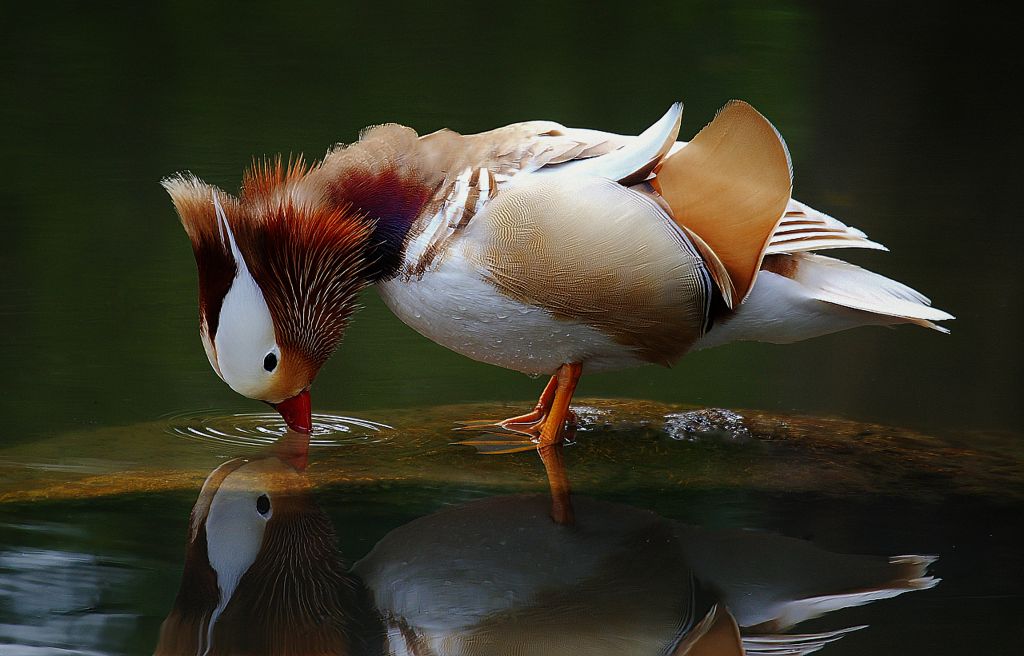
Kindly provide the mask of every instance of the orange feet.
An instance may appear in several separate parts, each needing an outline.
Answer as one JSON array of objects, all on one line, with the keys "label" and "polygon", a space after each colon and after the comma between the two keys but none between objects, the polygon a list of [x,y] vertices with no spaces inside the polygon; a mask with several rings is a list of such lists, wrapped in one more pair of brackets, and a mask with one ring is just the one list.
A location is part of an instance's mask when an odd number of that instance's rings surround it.
[{"label": "orange feet", "polygon": [[582,370],[581,363],[569,363],[561,366],[548,383],[533,411],[528,413],[497,422],[490,421],[470,422],[458,429],[483,431],[489,433],[480,438],[462,441],[458,443],[476,447],[481,453],[502,454],[537,449],[547,473],[552,499],[552,517],[558,524],[571,525],[574,519],[570,496],[570,489],[562,452],[562,445],[566,422],[572,415],[569,406]]},{"label": "orange feet", "polygon": [[[542,425],[547,416],[555,395],[557,384],[557,374],[550,378],[534,409],[527,413],[501,420],[481,420],[462,422],[456,430],[465,431],[498,432],[498,435],[491,435],[491,439],[461,441],[459,443],[478,447],[480,451],[488,454],[516,452],[535,448],[536,444],[535,439],[539,437]],[[516,443],[528,445],[511,451],[479,448],[484,447]],[[505,432],[515,434],[506,436]],[[524,441],[524,436],[530,439]]]},{"label": "orange feet", "polygon": [[582,370],[580,362],[562,365],[556,374],[556,386],[553,401],[541,428],[538,450],[547,473],[552,500],[552,517],[557,524],[570,525],[574,523],[574,515],[570,495],[570,487],[562,453],[562,441],[566,420],[570,412],[569,406]]}]

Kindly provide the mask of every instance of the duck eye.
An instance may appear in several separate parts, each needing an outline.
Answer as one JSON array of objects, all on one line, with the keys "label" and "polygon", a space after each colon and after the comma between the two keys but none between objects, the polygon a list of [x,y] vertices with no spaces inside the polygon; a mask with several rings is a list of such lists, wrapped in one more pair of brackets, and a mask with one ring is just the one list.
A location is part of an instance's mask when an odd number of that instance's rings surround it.
[{"label": "duck eye", "polygon": [[271,352],[266,355],[264,359],[263,365],[264,369],[268,372],[272,372],[276,367],[278,363],[277,356]]},{"label": "duck eye", "polygon": [[270,512],[271,506],[269,498],[266,494],[262,494],[257,498],[256,503],[256,508],[258,513],[266,518]]}]

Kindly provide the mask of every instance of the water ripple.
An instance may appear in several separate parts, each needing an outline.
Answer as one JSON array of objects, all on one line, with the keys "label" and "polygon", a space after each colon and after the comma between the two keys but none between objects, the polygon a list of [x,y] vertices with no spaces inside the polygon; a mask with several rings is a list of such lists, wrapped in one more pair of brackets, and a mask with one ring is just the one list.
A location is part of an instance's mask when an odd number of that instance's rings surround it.
[{"label": "water ripple", "polygon": [[[197,411],[171,414],[166,416],[166,432],[175,436],[206,443],[261,447],[272,444],[287,432],[287,426],[278,413],[252,413],[220,414]],[[387,441],[386,432],[392,428],[388,425],[364,419],[326,414],[312,414],[313,425],[310,442],[311,447],[336,446],[357,443]]]}]

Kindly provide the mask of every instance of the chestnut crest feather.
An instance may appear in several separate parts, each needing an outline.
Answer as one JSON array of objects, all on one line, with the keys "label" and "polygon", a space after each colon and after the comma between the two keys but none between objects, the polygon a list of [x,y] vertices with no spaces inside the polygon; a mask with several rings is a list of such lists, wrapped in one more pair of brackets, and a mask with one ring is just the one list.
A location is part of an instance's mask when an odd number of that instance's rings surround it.
[{"label": "chestnut crest feather", "polygon": [[[413,130],[385,125],[363,135],[357,144],[335,148],[320,162],[310,167],[302,158],[257,160],[245,173],[238,199],[185,173],[164,181],[191,241],[199,270],[201,333],[212,366],[231,387],[242,394],[276,404],[294,397],[308,387],[339,342],[355,309],[358,293],[367,285],[397,273],[411,226],[433,199],[440,179],[424,179]],[[218,345],[218,331],[227,326],[232,330]],[[276,367],[263,367],[264,362],[276,362]]]},{"label": "chestnut crest feather", "polygon": [[[212,366],[237,392],[274,403],[298,394],[308,386],[340,340],[356,304],[356,296],[366,284],[366,246],[373,224],[352,211],[351,206],[325,202],[322,186],[300,159],[286,165],[279,159],[274,162],[258,162],[246,173],[241,197],[237,199],[187,173],[164,181],[164,186],[171,195],[193,247],[199,273],[199,299],[202,338]],[[217,349],[218,333],[224,324],[242,330],[269,314],[273,329],[263,337],[232,334],[219,350],[231,349],[230,358]],[[270,372],[263,367],[269,352],[281,363]],[[246,283],[258,289],[243,294]]]},{"label": "chestnut crest feather", "polygon": [[246,218],[237,228],[238,240],[257,256],[248,261],[253,276],[262,289],[273,317],[281,347],[304,356],[309,366],[318,369],[336,347],[356,306],[356,296],[366,285],[365,274],[367,266],[366,247],[373,225],[346,204],[333,204],[326,199],[317,168],[309,170],[300,158],[284,164],[279,156],[275,161],[256,162],[244,176],[241,201]]}]

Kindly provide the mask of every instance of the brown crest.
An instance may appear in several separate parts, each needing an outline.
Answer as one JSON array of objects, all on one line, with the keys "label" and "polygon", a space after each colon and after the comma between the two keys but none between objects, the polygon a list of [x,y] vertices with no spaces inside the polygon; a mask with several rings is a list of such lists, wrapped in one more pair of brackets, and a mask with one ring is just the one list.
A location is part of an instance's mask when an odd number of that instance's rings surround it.
[{"label": "brown crest", "polygon": [[[276,339],[283,355],[274,390],[266,398],[288,398],[308,385],[339,342],[356,305],[357,294],[367,285],[397,272],[411,224],[432,199],[440,180],[426,181],[421,172],[432,170],[424,165],[415,132],[398,126],[383,126],[364,133],[358,143],[330,151],[322,162],[310,166],[300,157],[284,160],[280,157],[255,161],[245,174],[239,200],[187,174],[164,181],[193,244],[200,273],[200,308],[209,342],[213,341],[223,300],[239,268],[232,255],[231,236],[248,271],[259,286],[273,319]],[[212,199],[216,198],[224,210],[222,226]]]},{"label": "brown crest", "polygon": [[189,237],[197,264],[200,318],[203,328],[211,343],[216,335],[222,302],[237,272],[237,266],[217,217],[214,201],[216,196],[229,221],[234,221],[242,214],[239,202],[236,198],[188,173],[184,173],[163,180],[161,184],[170,195],[184,228]]},{"label": "brown crest", "polygon": [[[366,284],[366,247],[373,226],[349,205],[336,205],[325,201],[319,168],[308,169],[300,159],[284,164],[279,157],[275,162],[257,162],[245,175],[241,201],[243,221],[232,223],[239,249],[253,277],[262,290],[273,319],[279,345],[301,361],[293,366],[305,368],[308,381],[335,348],[356,306],[356,297]],[[302,372],[297,371],[292,374],[298,379]]]}]

